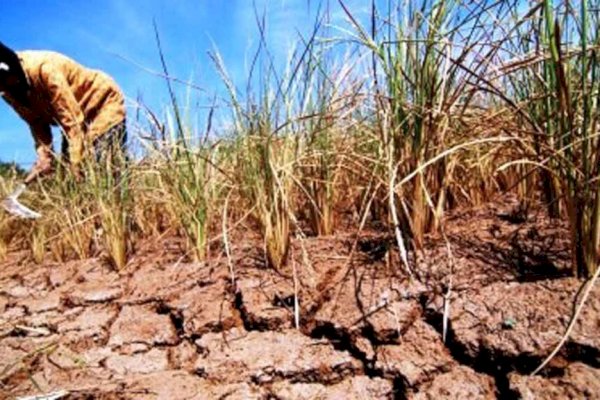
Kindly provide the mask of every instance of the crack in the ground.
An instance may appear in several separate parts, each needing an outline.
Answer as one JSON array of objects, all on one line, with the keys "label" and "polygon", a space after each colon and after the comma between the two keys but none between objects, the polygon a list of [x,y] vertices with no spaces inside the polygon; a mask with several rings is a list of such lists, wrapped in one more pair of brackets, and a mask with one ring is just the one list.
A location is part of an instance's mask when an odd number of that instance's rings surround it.
[{"label": "crack in the ground", "polygon": [[184,318],[183,314],[180,310],[176,310],[170,307],[166,303],[159,301],[156,307],[156,312],[161,315],[169,315],[170,320],[174,327],[177,335],[180,340],[183,340],[186,336],[184,328]]},{"label": "crack in the ground", "polygon": [[394,400],[404,400],[408,399],[408,396],[409,388],[406,384],[405,380],[401,377],[398,377],[393,380],[393,395]]},{"label": "crack in the ground", "polygon": [[[523,353],[516,356],[503,354],[500,350],[495,350],[483,345],[475,357],[470,355],[465,346],[458,341],[450,322],[448,327],[447,338],[445,345],[454,359],[461,364],[471,368],[477,372],[489,375],[494,377],[499,398],[513,399],[517,395],[510,389],[509,374],[513,373],[528,375],[538,367],[544,360],[545,356],[527,354]],[[547,378],[563,376],[565,369],[565,363],[580,362],[594,368],[600,368],[600,351],[593,347],[571,341],[567,341],[558,357],[561,361],[545,367],[541,375]],[[443,311],[425,307],[426,311],[424,315],[425,321],[441,334],[443,330]],[[489,314],[494,310],[488,309]],[[476,329],[475,325],[472,329]]]},{"label": "crack in the ground", "polygon": [[[496,352],[492,352],[483,347],[475,358],[470,356],[464,346],[456,340],[455,333],[450,325],[447,330],[446,341],[444,344],[449,351],[454,360],[460,364],[468,367],[479,373],[493,377],[496,387],[498,399],[514,399],[516,394],[511,390],[508,375],[514,371],[521,374],[527,374],[534,370],[543,360],[539,357],[523,354],[518,357],[510,357]],[[430,309],[424,313],[425,321],[441,334],[443,331],[443,315]],[[546,375],[550,376],[561,372],[559,371],[550,369],[546,371]]]},{"label": "crack in the ground", "polygon": [[[265,386],[277,382],[286,381],[292,383],[317,383],[326,386],[334,385],[353,375],[354,371],[349,367],[341,365],[332,367],[328,366],[324,366],[306,370],[299,372],[285,373],[281,371],[273,371],[266,369],[263,374],[253,376],[249,379],[253,383],[260,386]],[[328,375],[328,378],[323,377]]]},{"label": "crack in the ground", "polygon": [[243,294],[241,290],[234,291],[233,307],[238,313],[243,325],[245,330],[249,332],[252,331],[261,331],[261,332],[270,330],[270,325],[268,321],[264,321],[259,319],[252,318],[249,313],[244,303]]},{"label": "crack in the ground", "polygon": [[123,309],[123,306],[117,303],[114,303],[117,309],[117,311],[112,318],[109,319],[106,324],[105,327],[102,327],[103,333],[104,333],[103,338],[99,344],[103,347],[107,347],[110,340],[110,332],[112,328],[112,327],[119,317],[119,316]]},{"label": "crack in the ground", "polygon": [[149,297],[147,298],[135,300],[131,300],[115,301],[115,303],[117,303],[122,306],[139,306],[150,305],[160,303],[165,301],[162,297]]},{"label": "crack in the ground", "polygon": [[566,359],[571,362],[580,362],[594,368],[600,368],[600,350],[596,348],[582,344],[571,342],[573,341],[568,341],[565,345],[563,350],[565,355]]},{"label": "crack in the ground", "polygon": [[[347,352],[361,363],[365,374],[371,378],[383,376],[382,372],[375,368],[375,359],[369,359],[366,353],[356,346],[355,340],[354,340],[352,335],[342,328],[336,328],[332,323],[325,323],[314,327],[307,332],[302,332],[306,335],[314,339],[326,339],[337,350]],[[368,337],[366,339],[370,341]]]},{"label": "crack in the ground", "polygon": [[[305,334],[313,338],[325,338],[338,350],[347,352],[361,363],[363,367],[364,375],[370,378],[384,378],[384,373],[382,369],[376,367],[377,359],[377,348],[382,345],[395,343],[382,342],[377,339],[372,327],[366,326],[354,335],[350,334],[346,329],[334,327],[331,323],[325,323],[317,326]],[[392,380],[393,386],[393,399],[398,400],[403,400],[408,398],[410,391],[415,388],[408,385],[404,377],[398,376]],[[374,353],[373,358],[369,358],[368,355],[357,346],[357,340],[360,338],[366,339],[373,348]],[[426,377],[418,386],[421,386],[433,380],[437,373],[433,372]]]},{"label": "crack in the ground", "polygon": [[[395,339],[402,337],[406,330],[399,332],[387,341],[378,340],[375,328],[366,317],[363,318],[365,323],[362,328],[353,333],[342,327],[336,327],[332,322],[316,322],[316,316],[322,308],[333,297],[331,288],[316,300],[305,314],[302,320],[302,333],[312,338],[328,340],[336,350],[344,351],[348,352],[351,356],[360,362],[363,367],[364,375],[370,378],[383,378],[384,374],[382,369],[376,368],[377,356],[377,347],[386,344],[396,344]],[[398,377],[393,380],[393,399],[404,399],[408,398],[409,387],[407,387],[402,377]],[[359,349],[358,340],[365,339],[372,346],[373,354],[371,359],[364,350]]]}]

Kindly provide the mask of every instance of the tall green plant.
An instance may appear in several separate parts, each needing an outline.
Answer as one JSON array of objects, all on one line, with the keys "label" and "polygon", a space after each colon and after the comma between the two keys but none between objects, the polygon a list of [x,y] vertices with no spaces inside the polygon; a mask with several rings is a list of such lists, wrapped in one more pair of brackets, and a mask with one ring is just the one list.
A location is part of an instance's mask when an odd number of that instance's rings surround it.
[{"label": "tall green plant", "polygon": [[298,115],[297,130],[302,139],[302,160],[300,164],[301,176],[301,192],[307,196],[306,204],[308,220],[313,232],[318,235],[332,235],[335,228],[335,209],[337,198],[337,186],[341,172],[341,162],[351,141],[351,134],[347,130],[346,117],[353,111],[356,88],[348,82],[352,63],[345,58],[336,64],[331,47],[323,37],[320,41],[311,41],[306,45],[305,56],[298,65],[300,79],[296,82],[293,89],[298,99]]},{"label": "tall green plant", "polygon": [[[190,128],[184,124],[183,116],[170,80],[167,66],[157,28],[155,23],[154,27],[156,41],[163,70],[167,78],[165,80],[170,97],[170,109],[168,121],[169,137],[161,145],[154,154],[160,156],[154,160],[158,162],[162,189],[169,199],[168,203],[174,216],[179,222],[184,232],[196,260],[203,260],[207,254],[207,242],[209,218],[216,192],[214,183],[215,147],[208,142],[209,127],[203,141],[195,140]],[[207,119],[210,128],[212,112]],[[164,126],[160,136],[165,136]]]},{"label": "tall green plant", "polygon": [[160,168],[161,186],[168,200],[167,203],[173,216],[179,221],[196,260],[204,260],[207,254],[208,227],[211,213],[214,208],[218,193],[218,186],[216,182],[216,171],[213,165],[216,161],[216,156],[218,147],[205,144],[196,148],[189,148],[179,141],[174,144],[178,149],[172,152],[171,156],[159,162]]},{"label": "tall green plant", "polygon": [[131,206],[130,169],[127,162],[125,152],[114,142],[112,145],[101,149],[95,160],[88,160],[87,187],[91,189],[93,196],[96,200],[96,212],[99,218],[103,241],[111,262],[116,269],[123,269],[127,264],[130,247],[131,220],[130,216]]},{"label": "tall green plant", "polygon": [[[573,274],[582,277],[591,276],[598,266],[600,249],[600,142],[598,135],[600,86],[597,81],[600,71],[597,53],[600,44],[598,6],[598,1],[580,1],[580,8],[573,8],[565,2],[555,3],[551,0],[545,0],[531,13],[519,22],[520,28],[513,40],[509,42],[511,51],[534,56],[526,62],[522,62],[506,77],[511,89],[510,94],[515,97],[514,104],[520,104],[525,116],[524,120],[530,127],[535,154],[544,169],[542,176],[545,198],[552,216],[559,216],[561,211],[559,205],[563,205],[570,224],[573,261]],[[529,43],[534,43],[536,47],[530,48]]]},{"label": "tall green plant", "polygon": [[[320,117],[314,113],[321,104],[313,97],[314,79],[321,65],[314,53],[313,43],[319,28],[319,21],[315,25],[311,37],[304,41],[297,51],[292,51],[282,73],[269,50],[265,30],[265,21],[257,15],[257,22],[260,38],[260,43],[252,63],[245,94],[241,100],[234,83],[229,77],[218,53],[211,55],[227,89],[233,109],[233,133],[238,145],[236,149],[236,182],[242,196],[253,210],[262,232],[269,264],[276,269],[280,269],[286,265],[294,216],[295,189],[302,185],[302,180],[297,171],[305,151],[306,121]],[[314,198],[315,192],[302,186],[301,191],[309,196],[314,204],[319,207]]]},{"label": "tall green plant", "polygon": [[[366,29],[345,5],[343,0],[339,1],[354,28],[356,39],[370,52],[376,122],[386,174],[383,178],[389,188],[389,212],[394,226],[409,231],[417,248],[422,247],[425,233],[438,226],[446,205],[446,194],[450,171],[447,160],[443,159],[415,176],[408,186],[397,187],[397,181],[456,143],[454,129],[462,114],[471,104],[475,87],[480,77],[484,75],[489,61],[483,42],[488,34],[481,27],[492,12],[486,4],[472,4],[467,7],[453,0],[431,0],[390,2],[386,15],[380,19],[376,5],[372,3],[370,30]],[[397,229],[398,242],[403,242]],[[476,50],[484,53],[477,57]]]},{"label": "tall green plant", "polygon": [[[546,73],[545,97],[548,117],[547,128],[552,136],[552,156],[557,158],[555,174],[559,177],[561,190],[570,222],[574,273],[579,276],[586,277],[592,276],[598,266],[600,259],[600,183],[598,179],[600,171],[600,142],[597,131],[600,112],[598,103],[600,87],[596,79],[600,70],[595,50],[600,44],[600,35],[598,35],[598,2],[594,2],[595,19],[589,13],[589,1],[581,1],[581,8],[577,11],[565,5],[562,21],[554,11],[554,3],[550,0],[545,0],[543,11],[544,35],[544,46],[549,55],[544,61]],[[577,50],[565,44],[575,42],[580,50],[571,55],[568,50]]]}]

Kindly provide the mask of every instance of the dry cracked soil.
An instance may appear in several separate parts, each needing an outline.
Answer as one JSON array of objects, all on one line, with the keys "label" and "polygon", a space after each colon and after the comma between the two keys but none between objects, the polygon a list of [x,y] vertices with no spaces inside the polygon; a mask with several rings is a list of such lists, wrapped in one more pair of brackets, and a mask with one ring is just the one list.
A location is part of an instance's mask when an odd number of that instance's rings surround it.
[{"label": "dry cracked soil", "polygon": [[594,289],[564,348],[539,375],[530,375],[564,335],[583,282],[568,277],[569,253],[566,226],[533,211],[519,221],[510,217],[519,204],[508,198],[477,209],[452,214],[446,219],[446,241],[432,236],[425,250],[411,260],[418,276],[408,280],[399,266],[393,238],[374,230],[293,241],[289,270],[275,272],[265,268],[259,240],[244,231],[234,242],[231,261],[217,251],[206,263],[179,263],[176,256],[147,256],[134,259],[127,268],[116,273],[99,259],[58,264],[35,265],[16,253],[0,266],[0,399],[10,399],[62,390],[69,392],[64,399],[484,399],[507,398],[538,399],[600,399],[600,288]]}]

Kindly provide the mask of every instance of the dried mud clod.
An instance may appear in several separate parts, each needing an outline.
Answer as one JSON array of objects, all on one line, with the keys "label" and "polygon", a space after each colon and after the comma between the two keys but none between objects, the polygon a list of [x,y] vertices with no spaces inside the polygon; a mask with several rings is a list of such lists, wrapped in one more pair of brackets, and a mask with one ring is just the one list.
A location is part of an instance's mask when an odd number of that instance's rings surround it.
[{"label": "dried mud clod", "polygon": [[375,368],[381,371],[384,377],[401,381],[403,388],[408,391],[414,390],[421,384],[432,380],[434,376],[448,371],[457,364],[443,344],[439,335],[432,327],[418,319],[409,329],[399,344],[392,344],[379,346],[376,351],[376,361]]},{"label": "dried mud clod", "polygon": [[180,295],[197,286],[206,286],[211,283],[215,283],[224,276],[221,272],[214,271],[204,264],[184,263],[172,263],[157,265],[151,264],[143,265],[125,277],[127,284],[127,288],[124,294],[120,300],[128,304],[141,304],[149,302],[155,302],[164,301],[174,296]]},{"label": "dried mud clod", "polygon": [[235,306],[234,296],[230,291],[224,278],[203,285],[196,284],[185,291],[173,295],[162,303],[175,323],[183,337],[191,341],[209,332],[218,332],[242,325],[239,313]]},{"label": "dried mud clod", "polygon": [[[571,258],[568,228],[564,222],[548,218],[546,214],[538,211],[543,208],[539,205],[529,210],[526,219],[512,220],[506,217],[519,210],[519,202],[512,196],[508,195],[495,203],[487,204],[471,210],[456,211],[449,214],[445,222],[445,232],[448,242],[438,237],[430,237],[423,251],[417,258],[417,270],[421,276],[422,280],[432,286],[448,283],[451,279],[456,290],[477,292],[480,288],[496,282],[517,281],[524,282],[566,277],[569,273]],[[448,244],[452,252],[452,258],[448,253]]]},{"label": "dried mud clod", "polygon": [[491,400],[496,399],[498,395],[496,386],[493,377],[483,374],[478,373],[466,366],[454,366],[447,372],[442,373],[434,377],[431,381],[420,386],[416,393],[411,393],[410,397],[415,400],[452,399]]},{"label": "dried mud clod", "polygon": [[[506,367],[526,373],[535,368],[560,340],[568,325],[573,302],[582,283],[574,279],[563,279],[532,283],[499,283],[488,286],[476,294],[462,296],[452,303],[452,309],[450,318],[453,341],[463,349],[466,356],[473,360],[494,360],[501,363]],[[600,324],[600,288],[594,290],[568,341],[568,346],[564,348],[563,356],[574,361],[579,360],[593,364],[598,362],[600,351],[600,338],[597,334],[597,328]]]},{"label": "dried mud clod", "polygon": [[[526,375],[537,368],[560,340],[566,329],[576,296],[582,283],[575,279],[559,279],[525,283],[514,282],[510,283],[498,282],[485,287],[478,292],[465,292],[457,295],[451,302],[447,346],[454,358],[462,364],[495,378],[498,396],[511,399],[515,394],[509,376]],[[541,373],[547,376],[563,375],[573,362],[582,362],[593,367],[598,367],[600,363],[597,329],[599,325],[600,306],[597,296],[592,295],[567,342],[560,352]],[[428,305],[426,319],[441,332],[442,328],[443,310],[442,303]]]},{"label": "dried mud clod", "polygon": [[[246,329],[264,331],[278,331],[294,327],[295,296],[300,294],[295,293],[293,282],[286,278],[275,274],[271,271],[257,270],[251,270],[243,274],[236,282],[236,297],[235,301]],[[302,307],[302,302],[298,298],[298,304]]]},{"label": "dried mud clod", "polygon": [[359,376],[346,379],[338,383],[331,385],[326,385],[319,383],[292,383],[285,381],[275,383],[268,388],[269,395],[274,399],[281,400],[295,400],[328,399],[326,400],[343,399],[353,400],[366,399],[381,400],[393,398],[393,386],[391,382],[387,380],[379,378],[372,379],[365,376]]},{"label": "dried mud clod", "polygon": [[121,310],[117,319],[112,325],[110,331],[110,338],[107,344],[111,347],[117,347],[135,344],[139,344],[149,347],[164,345],[177,345],[180,341],[175,328],[169,316],[157,312],[156,307],[148,306],[125,306]]},{"label": "dried mud clod", "polygon": [[279,332],[249,332],[238,329],[221,333],[207,334],[195,342],[204,354],[197,360],[196,371],[201,377],[229,383],[248,381],[260,385],[285,380],[293,382],[319,382],[328,384],[342,381],[346,377],[362,374],[362,367],[359,362],[347,353],[335,350],[329,342],[311,339],[295,330]]},{"label": "dried mud clod", "polygon": [[600,370],[581,363],[573,363],[566,368],[563,375],[551,378],[546,378],[539,376],[525,376],[514,373],[509,376],[510,390],[515,397],[526,399],[600,399]]}]

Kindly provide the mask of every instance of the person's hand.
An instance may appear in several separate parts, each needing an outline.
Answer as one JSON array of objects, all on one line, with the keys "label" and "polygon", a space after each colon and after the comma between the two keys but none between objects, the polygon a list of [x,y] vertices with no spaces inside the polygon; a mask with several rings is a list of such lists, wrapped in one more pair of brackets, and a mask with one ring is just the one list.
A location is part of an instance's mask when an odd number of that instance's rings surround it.
[{"label": "person's hand", "polygon": [[53,164],[52,159],[38,159],[34,165],[25,179],[25,185],[30,183],[39,177],[45,176],[53,172]]}]

